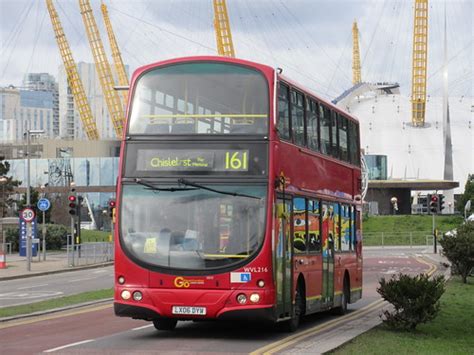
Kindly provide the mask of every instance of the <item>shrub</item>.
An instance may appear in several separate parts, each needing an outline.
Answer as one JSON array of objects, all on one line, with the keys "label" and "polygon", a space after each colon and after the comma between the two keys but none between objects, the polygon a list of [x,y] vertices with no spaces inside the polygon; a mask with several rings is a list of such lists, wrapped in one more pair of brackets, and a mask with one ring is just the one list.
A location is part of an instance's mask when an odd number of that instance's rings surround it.
[{"label": "shrub", "polygon": [[381,316],[384,323],[391,327],[400,329],[413,330],[421,323],[425,323],[435,318],[439,310],[439,300],[444,292],[444,276],[438,276],[431,279],[426,275],[422,274],[415,276],[400,274],[391,276],[391,279],[387,281],[383,278],[379,281],[380,285],[376,291],[387,301],[393,305],[394,309],[392,312],[388,310],[384,310]]},{"label": "shrub", "polygon": [[[50,224],[46,226],[46,246],[47,250],[59,250],[62,246],[66,244],[66,235],[68,231],[67,227],[62,225]],[[11,243],[12,247],[12,252],[19,252],[19,227],[7,229],[6,236],[6,242]],[[38,224],[37,229],[37,236],[42,242],[42,226]]]},{"label": "shrub", "polygon": [[6,231],[6,241],[7,243],[11,243],[12,251],[13,252],[18,252],[19,250],[19,228],[17,227],[13,228],[8,228]]},{"label": "shrub", "polygon": [[64,245],[66,245],[66,236],[69,230],[64,225],[54,224],[50,224],[46,226],[47,230],[46,236],[47,250],[59,250]]},{"label": "shrub", "polygon": [[453,267],[452,270],[460,275],[464,283],[467,283],[467,278],[470,272],[474,267],[474,222],[467,222],[459,227],[456,234],[446,234],[438,241],[443,248],[442,252],[451,263]]}]

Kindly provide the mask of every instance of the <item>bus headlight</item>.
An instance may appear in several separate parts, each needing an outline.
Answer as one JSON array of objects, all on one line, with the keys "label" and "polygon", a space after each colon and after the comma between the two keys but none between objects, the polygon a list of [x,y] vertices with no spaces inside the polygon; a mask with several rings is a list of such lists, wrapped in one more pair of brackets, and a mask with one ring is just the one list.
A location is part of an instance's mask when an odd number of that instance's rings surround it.
[{"label": "bus headlight", "polygon": [[123,276],[119,276],[118,279],[118,283],[122,285],[125,283],[125,278]]},{"label": "bus headlight", "polygon": [[121,295],[122,299],[127,300],[129,300],[131,298],[131,294],[130,291],[127,290],[123,290],[121,293]]},{"label": "bus headlight", "polygon": [[247,298],[245,294],[239,294],[237,297],[237,302],[240,304],[246,304],[247,302]]},{"label": "bus headlight", "polygon": [[133,299],[136,301],[141,301],[143,298],[143,296],[141,292],[139,291],[135,291],[133,294]]},{"label": "bus headlight", "polygon": [[260,301],[260,298],[259,294],[255,293],[254,293],[250,295],[250,300],[252,303],[256,303]]}]

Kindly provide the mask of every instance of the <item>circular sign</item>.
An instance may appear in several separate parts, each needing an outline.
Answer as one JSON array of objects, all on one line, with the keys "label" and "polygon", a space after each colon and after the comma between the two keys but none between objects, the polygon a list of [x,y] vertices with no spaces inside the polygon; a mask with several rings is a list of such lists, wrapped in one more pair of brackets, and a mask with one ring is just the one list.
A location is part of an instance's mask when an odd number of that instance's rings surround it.
[{"label": "circular sign", "polygon": [[35,216],[35,213],[33,209],[29,208],[26,208],[21,211],[21,215],[22,219],[26,221],[26,222],[30,222],[34,220]]},{"label": "circular sign", "polygon": [[51,205],[49,200],[45,198],[41,198],[38,202],[37,205],[38,209],[42,211],[47,211],[50,207]]}]

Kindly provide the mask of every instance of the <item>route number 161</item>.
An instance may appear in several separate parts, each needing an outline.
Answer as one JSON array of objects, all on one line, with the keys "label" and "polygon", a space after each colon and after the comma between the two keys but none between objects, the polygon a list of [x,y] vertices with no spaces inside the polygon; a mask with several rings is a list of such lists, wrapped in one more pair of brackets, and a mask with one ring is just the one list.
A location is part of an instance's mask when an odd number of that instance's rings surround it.
[{"label": "route number 161", "polygon": [[248,151],[235,151],[233,152],[226,152],[225,155],[225,169],[227,170],[240,171],[247,171],[248,169]]}]

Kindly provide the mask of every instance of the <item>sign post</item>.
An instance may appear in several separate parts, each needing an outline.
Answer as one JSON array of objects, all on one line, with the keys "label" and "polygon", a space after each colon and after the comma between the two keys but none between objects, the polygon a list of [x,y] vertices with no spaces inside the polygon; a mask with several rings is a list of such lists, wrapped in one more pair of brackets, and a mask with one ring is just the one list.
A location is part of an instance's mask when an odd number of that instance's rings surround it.
[{"label": "sign post", "polygon": [[37,205],[38,209],[42,211],[42,234],[43,238],[42,242],[43,260],[44,261],[46,261],[46,240],[45,242],[46,236],[45,216],[45,212],[49,209],[51,205],[49,200],[45,198],[41,198],[38,202]]},{"label": "sign post", "polygon": [[35,214],[34,210],[28,207],[27,207],[20,212],[20,216],[23,221],[26,222],[26,247],[27,267],[27,271],[31,271],[32,245],[31,241],[32,237],[32,222],[35,218]]}]

